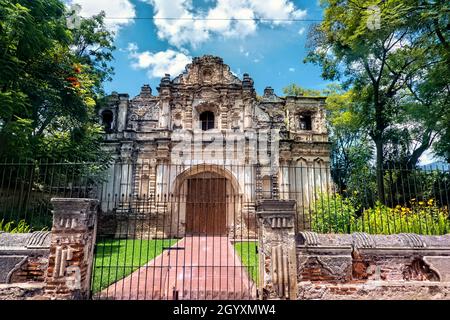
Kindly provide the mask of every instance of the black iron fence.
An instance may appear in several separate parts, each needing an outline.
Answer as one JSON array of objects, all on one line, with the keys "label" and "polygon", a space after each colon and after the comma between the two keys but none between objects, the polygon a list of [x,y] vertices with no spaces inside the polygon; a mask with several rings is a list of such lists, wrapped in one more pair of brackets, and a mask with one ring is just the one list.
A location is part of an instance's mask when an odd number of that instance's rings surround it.
[{"label": "black iron fence", "polygon": [[41,230],[51,228],[52,219],[50,199],[54,197],[74,198],[97,197],[103,170],[101,165],[93,163],[71,163],[46,160],[32,161],[16,162],[6,161],[0,162],[0,218],[3,228],[9,223],[9,229],[19,231],[24,229],[17,230],[18,225],[27,226],[29,230]]},{"label": "black iron fence", "polygon": [[[219,200],[233,207],[233,211],[245,213],[247,219],[254,221],[255,206],[260,199],[269,198],[294,199],[297,203],[297,230],[311,230],[321,232],[346,232],[359,231],[377,233],[415,232],[420,233],[448,233],[448,210],[450,195],[450,175],[448,167],[407,169],[394,167],[384,169],[384,195],[379,196],[376,181],[376,171],[371,168],[354,172],[327,167],[324,163],[317,165],[281,166],[277,168],[252,165],[217,165],[213,164],[163,165],[148,161],[136,163],[115,163],[111,164],[52,162],[48,161],[16,162],[0,162],[0,220],[3,226],[11,221],[10,227],[16,226],[23,220],[33,231],[51,227],[51,215],[50,198],[55,197],[92,197],[100,200],[102,217],[125,216],[139,217],[150,212],[155,216],[182,209],[186,210],[184,203],[195,201],[210,205]],[[217,188],[217,193],[224,195],[224,199],[193,199],[191,189],[205,194],[203,189]],[[112,236],[124,231],[116,228],[108,217],[99,229]]]},{"label": "black iron fence", "polygon": [[370,168],[356,172],[331,168],[323,163],[273,167],[246,165],[193,163],[177,165],[170,165],[147,161],[106,164],[37,161],[13,163],[9,162],[0,163],[0,230],[19,232],[52,228],[50,199],[54,197],[99,198],[100,206],[97,241],[92,280],[93,297],[100,299],[255,299],[259,264],[257,251],[258,229],[256,210],[259,199],[296,199],[296,231],[307,230],[323,233],[335,233],[366,232],[374,234],[389,234],[409,232],[424,234],[445,234],[450,232],[449,210],[450,174],[447,168],[387,168],[383,170],[383,195],[378,195],[375,170]]}]

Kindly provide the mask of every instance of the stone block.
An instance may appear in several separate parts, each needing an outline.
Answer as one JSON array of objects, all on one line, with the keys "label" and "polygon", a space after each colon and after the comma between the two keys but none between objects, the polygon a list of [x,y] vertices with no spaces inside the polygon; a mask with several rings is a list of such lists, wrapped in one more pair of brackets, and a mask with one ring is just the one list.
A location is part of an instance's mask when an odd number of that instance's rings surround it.
[{"label": "stone block", "polygon": [[14,283],[24,281],[38,282],[43,280],[49,254],[50,232],[40,231],[39,232],[16,234],[1,232],[0,235],[0,283]]}]

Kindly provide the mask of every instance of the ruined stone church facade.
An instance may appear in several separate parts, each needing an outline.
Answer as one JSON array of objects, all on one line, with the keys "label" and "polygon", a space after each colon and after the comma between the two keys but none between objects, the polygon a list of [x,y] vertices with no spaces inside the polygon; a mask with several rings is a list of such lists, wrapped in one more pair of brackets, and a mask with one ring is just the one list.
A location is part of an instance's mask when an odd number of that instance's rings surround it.
[{"label": "ruined stone church facade", "polygon": [[[209,232],[226,233],[231,236],[251,231],[255,218],[255,205],[259,198],[297,199],[298,208],[309,206],[315,188],[329,188],[329,144],[325,121],[325,99],[308,97],[278,97],[272,88],[266,87],[262,96],[257,96],[252,78],[244,73],[242,80],[233,74],[221,58],[207,55],[193,59],[183,73],[172,79],[169,74],[162,78],[156,93],[147,85],[143,86],[139,95],[130,99],[128,94],[111,93],[106,106],[98,112],[106,132],[103,148],[113,154],[117,165],[111,167],[107,177],[108,182],[103,191],[103,210],[116,214],[127,213],[146,219],[147,215],[160,217],[153,222],[149,222],[147,228],[158,229],[151,223],[158,224],[159,219],[165,219],[163,233],[168,236],[180,236],[189,232]],[[198,210],[189,207],[196,198],[200,202],[217,200],[219,204],[208,214],[219,217],[214,222],[218,227],[195,227],[193,223],[206,224],[194,216]],[[205,181],[216,181],[218,186],[205,186]],[[201,196],[217,193],[206,200]]]}]

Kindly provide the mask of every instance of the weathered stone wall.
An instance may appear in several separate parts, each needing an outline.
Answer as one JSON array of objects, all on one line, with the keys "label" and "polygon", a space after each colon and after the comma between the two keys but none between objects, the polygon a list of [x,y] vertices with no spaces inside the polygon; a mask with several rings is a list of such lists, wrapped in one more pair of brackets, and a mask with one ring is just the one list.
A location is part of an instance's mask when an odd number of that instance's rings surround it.
[{"label": "weathered stone wall", "polygon": [[350,235],[324,234],[319,234],[312,232],[301,232],[297,237],[297,265],[298,299],[450,299],[450,235],[438,236],[425,236],[413,234],[383,235],[371,235],[364,233],[355,233]]},{"label": "weathered stone wall", "polygon": [[0,300],[39,300],[43,299],[44,285],[43,281],[36,283],[28,283],[6,284],[0,284]]},{"label": "weathered stone wall", "polygon": [[45,295],[52,299],[85,299],[89,298],[91,273],[93,262],[93,254],[96,237],[97,215],[98,201],[91,199],[52,199],[53,209],[53,224],[51,237],[49,261],[45,283]]},{"label": "weathered stone wall", "polygon": [[339,284],[311,282],[300,282],[298,288],[298,299],[303,300],[372,300],[450,300],[450,285],[447,283],[425,282],[411,281],[413,282],[395,281],[369,281],[362,283],[351,283]]},{"label": "weathered stone wall", "polygon": [[0,232],[0,284],[7,284],[27,282],[44,282],[48,262],[50,239],[50,232],[42,232],[37,232],[22,234],[13,234]]},{"label": "weathered stone wall", "polygon": [[[149,85],[144,85],[136,97],[130,98],[128,94],[112,93],[108,98],[108,103],[98,111],[106,128],[103,150],[113,153],[117,165],[110,168],[103,189],[101,206],[103,212],[139,214],[143,212],[158,212],[170,217],[170,213],[165,206],[153,205],[149,208],[143,208],[130,197],[148,200],[152,196],[154,201],[178,192],[172,188],[182,171],[197,170],[197,165],[215,165],[227,167],[237,182],[232,194],[243,197],[242,207],[236,208],[234,214],[245,217],[248,213],[254,214],[256,197],[254,185],[258,182],[252,176],[252,165],[259,163],[264,169],[261,178],[273,179],[273,192],[279,195],[281,199],[296,199],[299,208],[309,208],[314,190],[319,187],[323,191],[330,189],[330,147],[326,126],[325,97],[278,97],[271,87],[266,87],[263,94],[257,97],[252,78],[247,73],[239,80],[220,57],[206,55],[192,59],[192,63],[187,65],[185,72],[173,78],[169,75],[163,76],[155,94]],[[236,219],[229,237],[254,237],[255,233],[243,219]],[[205,111],[214,113],[214,127],[206,131],[202,130],[200,115]],[[311,123],[307,128],[301,125],[301,119],[306,116]],[[300,227],[308,228],[308,222],[300,215]],[[151,233],[154,226],[149,222],[143,233]],[[297,166],[297,170],[287,170],[289,166]],[[179,212],[183,218],[184,210],[181,206]],[[209,168],[204,168],[206,172],[214,172]],[[264,190],[270,196],[272,191]],[[108,114],[106,118],[101,115]]]},{"label": "weathered stone wall", "polygon": [[0,233],[0,300],[56,299],[89,299],[91,273],[93,262],[93,254],[96,236],[97,216],[98,201],[90,199],[52,199],[53,209],[53,226],[50,232],[43,231],[26,234],[18,234]]}]

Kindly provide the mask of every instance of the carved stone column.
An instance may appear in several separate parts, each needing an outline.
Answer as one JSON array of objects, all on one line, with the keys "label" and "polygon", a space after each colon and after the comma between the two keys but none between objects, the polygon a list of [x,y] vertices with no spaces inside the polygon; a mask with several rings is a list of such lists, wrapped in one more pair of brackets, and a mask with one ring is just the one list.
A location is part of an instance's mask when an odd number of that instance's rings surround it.
[{"label": "carved stone column", "polygon": [[97,220],[97,211],[98,201],[93,199],[73,199],[53,198],[51,201],[54,207],[53,214],[53,225],[51,233],[51,237],[49,261],[45,283],[45,295],[53,299],[88,299],[90,294],[90,284],[93,261],[93,254],[96,236]]},{"label": "carved stone column", "polygon": [[124,131],[126,127],[127,117],[128,110],[129,96],[128,94],[120,94],[119,97],[119,102],[117,118],[117,130],[118,132],[122,132]]},{"label": "carved stone column", "polygon": [[261,299],[273,299],[292,300],[296,299],[297,287],[296,251],[294,221],[295,213],[295,200],[262,200],[258,203],[257,210],[257,214],[259,225],[259,272],[260,276],[259,291]]}]

